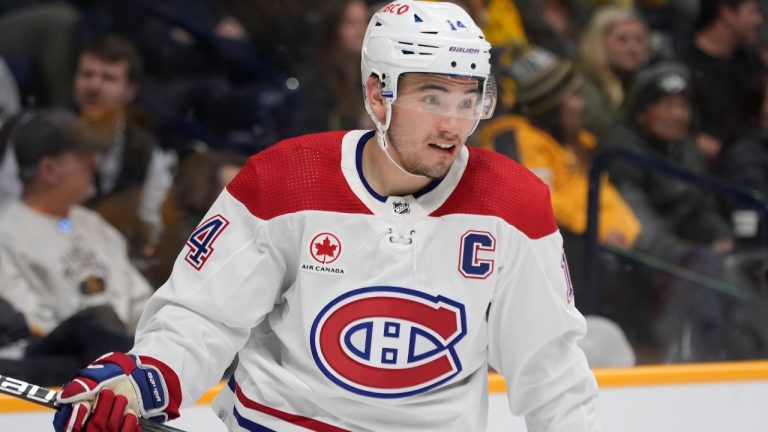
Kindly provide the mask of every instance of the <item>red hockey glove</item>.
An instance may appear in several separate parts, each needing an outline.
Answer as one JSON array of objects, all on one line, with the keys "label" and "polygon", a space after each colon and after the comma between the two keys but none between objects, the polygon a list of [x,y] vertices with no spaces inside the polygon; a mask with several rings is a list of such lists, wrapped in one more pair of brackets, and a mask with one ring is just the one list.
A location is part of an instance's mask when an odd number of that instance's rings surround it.
[{"label": "red hockey glove", "polygon": [[128,355],[121,353],[110,353],[98,359],[84,369],[80,370],[72,381],[65,385],[58,397],[58,403],[65,405],[55,415],[53,423],[56,432],[97,432],[101,431],[118,432],[130,432],[139,431],[138,416],[159,422],[163,422],[178,417],[178,411],[181,400],[181,393],[178,379],[175,373],[163,363],[150,357]]}]

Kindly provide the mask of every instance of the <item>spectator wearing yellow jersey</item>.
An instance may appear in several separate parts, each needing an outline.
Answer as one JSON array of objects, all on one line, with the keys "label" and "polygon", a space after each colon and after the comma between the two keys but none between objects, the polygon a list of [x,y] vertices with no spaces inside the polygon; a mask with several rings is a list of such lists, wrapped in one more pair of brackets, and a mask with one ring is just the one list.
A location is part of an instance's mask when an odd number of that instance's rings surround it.
[{"label": "spectator wearing yellow jersey", "polygon": [[[515,91],[502,95],[503,113],[481,127],[478,144],[516,159],[549,185],[554,213],[563,238],[563,243],[568,257],[570,273],[577,295],[584,282],[584,234],[587,226],[588,172],[592,152],[596,145],[596,138],[583,128],[581,118],[585,104],[577,92],[582,82],[570,63],[537,46],[526,48],[511,46],[502,50],[500,70],[502,92]],[[601,243],[619,248],[632,248],[641,230],[641,226],[631,209],[608,180],[604,178],[601,184],[598,236]],[[634,353],[622,331],[613,321],[602,316],[587,315],[588,336],[582,344],[592,367],[634,365]],[[621,290],[615,289],[617,273],[614,260],[604,259],[598,277],[602,304],[597,312],[612,319],[620,318],[613,312],[619,309]],[[613,347],[608,359],[599,358],[607,345]]]},{"label": "spectator wearing yellow jersey", "polygon": [[[558,224],[566,237],[570,234],[580,236],[585,233],[587,222],[588,171],[596,141],[595,137],[583,128],[582,121],[584,102],[577,92],[582,79],[576,74],[570,61],[558,57],[545,49],[534,46],[517,55],[513,54],[511,64],[500,66],[501,88],[510,88],[504,81],[512,79],[516,91],[513,104],[506,112],[485,125],[479,132],[479,144],[516,159],[550,186],[553,207]],[[601,185],[601,196],[598,238],[601,243],[631,249],[641,229],[640,224],[631,209],[609,181],[604,178]],[[581,252],[575,249],[569,253],[569,257]]]}]

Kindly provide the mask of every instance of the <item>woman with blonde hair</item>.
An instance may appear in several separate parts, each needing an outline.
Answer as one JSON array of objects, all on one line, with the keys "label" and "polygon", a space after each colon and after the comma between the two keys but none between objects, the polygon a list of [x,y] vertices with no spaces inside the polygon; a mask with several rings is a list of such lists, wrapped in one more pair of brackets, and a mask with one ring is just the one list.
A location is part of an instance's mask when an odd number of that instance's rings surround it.
[{"label": "woman with blonde hair", "polygon": [[626,89],[637,72],[646,66],[649,56],[648,32],[643,18],[632,9],[614,6],[607,6],[596,10],[580,40],[579,59],[579,66],[586,81],[581,91],[586,104],[585,117],[585,126],[598,136],[618,119],[620,108],[625,98]]}]

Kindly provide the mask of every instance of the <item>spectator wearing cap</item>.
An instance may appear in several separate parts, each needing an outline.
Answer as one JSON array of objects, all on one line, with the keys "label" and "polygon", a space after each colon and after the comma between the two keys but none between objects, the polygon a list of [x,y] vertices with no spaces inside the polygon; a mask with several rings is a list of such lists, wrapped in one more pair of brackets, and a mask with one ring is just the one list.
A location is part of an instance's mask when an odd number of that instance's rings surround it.
[{"label": "spectator wearing cap", "polygon": [[[480,146],[494,150],[515,159],[543,180],[550,188],[553,210],[562,235],[569,261],[572,279],[577,290],[583,284],[583,237],[587,223],[588,171],[590,155],[595,146],[595,137],[582,128],[581,118],[584,104],[577,92],[581,82],[571,63],[540,47],[523,48],[508,46],[500,56],[501,62],[511,62],[499,65],[497,74],[501,79],[501,89],[512,89],[513,94],[502,93],[502,104],[506,103],[504,112],[482,126],[478,136]],[[641,229],[640,225],[629,207],[610,183],[605,179],[601,185],[599,242],[621,248],[631,248]],[[634,363],[634,353],[618,327],[604,318],[588,316],[588,338],[582,346],[592,367],[609,366],[628,366]],[[606,262],[602,281],[607,286],[612,275]],[[615,349],[606,357],[603,348],[609,344]]]},{"label": "spectator wearing cap", "polygon": [[[519,55],[513,53],[508,57],[517,59],[500,67],[501,87],[513,89],[514,95],[502,95],[502,100],[513,101],[505,113],[486,123],[479,132],[479,142],[482,147],[493,149],[519,161],[549,185],[555,215],[561,228],[577,235],[583,234],[586,230],[588,177],[587,172],[596,141],[595,137],[583,128],[582,121],[584,103],[578,91],[582,81],[570,62],[540,47],[535,46]],[[603,182],[599,238],[601,242],[624,248],[632,247],[641,227],[629,208],[609,182]],[[511,86],[505,81],[513,81]]]},{"label": "spectator wearing cap", "polygon": [[[733,245],[729,226],[719,214],[715,202],[711,196],[698,187],[674,180],[665,175],[648,172],[624,163],[617,163],[610,171],[610,177],[639,216],[644,229],[638,240],[637,247],[676,259],[684,255],[692,243],[707,245],[714,251],[722,253],[730,251]],[[608,148],[627,148],[665,159],[687,170],[700,174],[706,174],[706,159],[695,143],[691,131],[692,116],[690,75],[683,65],[676,63],[659,63],[638,74],[631,87],[626,106],[627,120],[601,138],[601,146]]]},{"label": "spectator wearing cap", "polygon": [[[101,214],[128,239],[132,255],[142,257],[151,255],[164,227],[161,207],[167,196],[173,181],[172,167],[176,154],[165,152],[152,132],[143,126],[133,102],[137,92],[141,73],[141,59],[131,43],[119,37],[108,35],[85,45],[78,58],[73,85],[75,106],[89,128],[107,137],[96,154],[95,189],[87,205]],[[17,173],[18,169],[13,154],[17,145],[12,140],[13,118],[4,131],[0,131],[0,147],[6,146],[6,156],[0,165],[0,207],[9,199],[19,194],[22,188]],[[21,112],[20,118],[27,114]]]},{"label": "spectator wearing cap", "polygon": [[696,143],[707,158],[710,170],[717,173],[720,155],[736,139],[757,125],[762,91],[766,70],[760,59],[756,49],[758,29],[762,21],[762,15],[757,0],[701,0],[694,34],[688,46],[682,49],[678,56],[691,72],[691,84],[697,124]]},{"label": "spectator wearing cap", "polygon": [[109,341],[117,343],[133,329],[145,302],[151,294],[151,288],[129,261],[124,238],[97,214],[79,205],[93,193],[94,152],[100,145],[99,140],[89,132],[88,127],[71,113],[63,110],[48,110],[32,113],[13,130],[20,179],[23,184],[22,196],[8,205],[0,215],[0,297],[20,313],[30,334],[53,337],[42,347],[34,343],[35,354],[75,356],[81,361],[95,354],[74,337],[70,342],[60,326],[70,318],[78,322],[73,326],[103,324],[109,329],[109,337],[96,343],[111,349],[120,349]]},{"label": "spectator wearing cap", "polygon": [[[701,186],[678,180],[658,171],[646,169],[622,160],[617,160],[609,166],[609,176],[637,215],[643,227],[635,246],[638,251],[693,272],[746,288],[737,268],[732,270],[725,266],[724,256],[733,250],[734,244],[730,228],[719,212],[715,198]],[[701,175],[706,174],[706,159],[695,143],[690,127],[692,115],[690,77],[686,68],[678,63],[659,63],[639,73],[631,86],[627,102],[627,120],[600,140],[603,148],[621,148],[670,162],[685,170]],[[656,306],[659,312],[654,321],[654,334],[665,350],[665,361],[698,361],[748,357],[759,353],[753,349],[735,345],[732,335],[744,330],[737,327],[732,317],[749,315],[747,311],[735,312],[740,307],[710,287],[691,279],[645,271],[641,276],[646,280],[646,286],[658,288],[648,298],[640,299]],[[753,345],[758,346],[765,343],[764,339]]]}]

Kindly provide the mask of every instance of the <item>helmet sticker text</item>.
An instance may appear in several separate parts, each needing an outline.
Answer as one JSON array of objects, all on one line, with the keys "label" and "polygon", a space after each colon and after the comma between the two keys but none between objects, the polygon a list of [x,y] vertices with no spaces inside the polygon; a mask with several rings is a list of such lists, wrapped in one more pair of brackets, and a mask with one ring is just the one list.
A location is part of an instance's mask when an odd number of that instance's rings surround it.
[{"label": "helmet sticker text", "polygon": [[405,4],[394,3],[390,3],[379,10],[379,13],[396,13],[397,15],[401,15],[405,13],[410,9],[409,5]]}]

